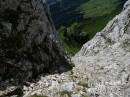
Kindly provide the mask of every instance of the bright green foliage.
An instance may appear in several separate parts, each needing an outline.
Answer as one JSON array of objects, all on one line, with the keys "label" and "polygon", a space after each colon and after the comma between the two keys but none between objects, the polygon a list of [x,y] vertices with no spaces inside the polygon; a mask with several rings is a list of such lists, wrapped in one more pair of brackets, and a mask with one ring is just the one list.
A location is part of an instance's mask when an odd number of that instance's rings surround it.
[{"label": "bright green foliage", "polygon": [[83,36],[81,30],[80,27],[81,25],[78,23],[73,23],[70,27],[66,28],[67,27],[61,26],[62,27],[58,30],[59,34],[59,37],[62,41],[64,45],[65,49],[68,53],[74,54],[75,53],[79,50],[81,46],[82,40],[79,39],[83,39],[83,37],[85,38],[86,36]]},{"label": "bright green foliage", "polygon": [[66,91],[61,91],[57,93],[59,96],[60,97],[71,97],[71,92],[64,90]]}]

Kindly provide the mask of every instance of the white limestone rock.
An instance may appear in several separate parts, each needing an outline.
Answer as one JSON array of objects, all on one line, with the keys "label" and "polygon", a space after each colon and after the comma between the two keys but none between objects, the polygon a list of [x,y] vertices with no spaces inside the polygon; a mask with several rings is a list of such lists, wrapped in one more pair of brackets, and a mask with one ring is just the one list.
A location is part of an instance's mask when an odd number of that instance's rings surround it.
[{"label": "white limestone rock", "polygon": [[[94,38],[85,44],[84,44],[82,48],[72,59],[76,67],[75,67],[74,71],[77,75],[82,76],[82,74],[84,74],[88,77],[89,81],[90,82],[94,83],[96,87],[100,97],[129,97],[128,94],[130,94],[126,91],[130,89],[130,0],[128,0],[124,6],[124,7],[123,11],[112,20],[107,25],[102,31],[96,34]],[[98,85],[106,87],[103,89]],[[78,70],[78,74],[77,72]],[[127,89],[126,87],[127,85]]]}]

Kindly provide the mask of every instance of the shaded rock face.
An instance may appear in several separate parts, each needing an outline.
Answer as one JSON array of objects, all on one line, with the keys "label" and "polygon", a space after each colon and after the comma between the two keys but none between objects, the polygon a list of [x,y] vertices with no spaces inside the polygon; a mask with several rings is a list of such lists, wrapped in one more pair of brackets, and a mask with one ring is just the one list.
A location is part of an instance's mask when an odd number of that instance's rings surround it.
[{"label": "shaded rock face", "polygon": [[85,44],[84,44],[82,48],[72,59],[73,61],[76,65],[75,73],[77,73],[77,75],[82,76],[82,74],[86,75],[87,78],[88,76],[88,82],[96,84],[95,85],[95,93],[99,95],[99,97],[129,97],[130,95],[130,49],[130,0],[128,0],[124,6],[124,7],[123,11],[112,20],[107,25],[102,31],[96,34],[94,38]]},{"label": "shaded rock face", "polygon": [[59,42],[57,41],[56,36],[56,31],[52,21],[51,20],[46,4],[45,4],[40,0],[1,0],[0,3],[0,79],[7,79],[9,78],[20,79],[20,81],[31,79],[32,77],[36,77],[39,73],[53,72],[56,70],[60,71],[65,70],[66,70],[65,67],[67,67],[65,59],[63,50]]}]

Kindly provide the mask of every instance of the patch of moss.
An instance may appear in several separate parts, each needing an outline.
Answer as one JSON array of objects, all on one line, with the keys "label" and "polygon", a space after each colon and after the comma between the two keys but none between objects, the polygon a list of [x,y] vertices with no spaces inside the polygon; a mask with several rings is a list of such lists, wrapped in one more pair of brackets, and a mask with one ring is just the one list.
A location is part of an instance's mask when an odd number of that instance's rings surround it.
[{"label": "patch of moss", "polygon": [[69,91],[66,90],[62,91],[61,91],[57,93],[59,97],[72,97],[71,94],[73,94]]},{"label": "patch of moss", "polygon": [[17,97],[22,97],[23,96],[23,92],[22,87],[18,86],[20,87],[18,87],[13,91],[7,94],[6,96],[10,96],[9,97],[13,95],[17,95]]},{"label": "patch of moss", "polygon": [[89,87],[88,83],[84,81],[81,81],[77,84],[85,88],[89,88]]},{"label": "patch of moss", "polygon": [[111,44],[115,43],[109,38],[107,38],[107,42],[110,44]]},{"label": "patch of moss", "polygon": [[75,92],[77,93],[78,92],[79,93],[82,89],[82,87],[81,86],[77,86],[76,88],[75,86]]},{"label": "patch of moss", "polygon": [[129,47],[128,52],[130,52],[130,48]]}]

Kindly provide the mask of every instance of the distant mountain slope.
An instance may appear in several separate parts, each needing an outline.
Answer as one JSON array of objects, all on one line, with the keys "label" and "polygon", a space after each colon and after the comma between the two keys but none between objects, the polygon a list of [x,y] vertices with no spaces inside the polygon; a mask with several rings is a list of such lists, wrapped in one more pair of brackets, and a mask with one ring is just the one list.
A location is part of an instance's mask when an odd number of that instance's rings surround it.
[{"label": "distant mountain slope", "polygon": [[56,27],[60,27],[62,25],[69,25],[67,24],[71,23],[81,17],[79,12],[77,11],[76,10],[77,7],[80,7],[78,6],[85,2],[87,1],[85,0],[58,0],[60,1],[56,0],[50,0],[46,2],[49,4],[51,13],[52,15],[52,17],[55,23]]},{"label": "distant mountain slope", "polygon": [[93,0],[89,0],[88,2],[81,5],[80,8],[81,12],[83,13],[85,17],[93,17],[102,16],[106,14],[109,14],[116,10],[119,10],[116,8],[118,8],[123,5],[126,0],[95,0],[97,1]]},{"label": "distant mountain slope", "polygon": [[70,23],[71,22],[77,21],[78,19],[78,15],[83,15],[89,17],[93,17],[102,16],[108,14],[109,14],[114,11],[117,10],[120,10],[121,8],[119,9],[119,7],[121,7],[124,3],[127,0],[96,0],[96,3],[95,0],[47,0],[47,2],[50,6],[50,8],[54,21],[58,27],[58,24],[62,25],[66,25]]},{"label": "distant mountain slope", "polygon": [[[57,29],[61,28],[58,31],[60,32],[59,35],[64,44],[66,50],[73,53],[78,51],[82,44],[89,40],[98,32],[105,26],[107,22],[111,19],[117,14],[121,11],[122,7],[126,0],[88,0],[56,0],[54,4],[50,3],[50,8],[53,20]],[[76,24],[78,25],[77,27],[79,28],[72,27]],[[62,29],[64,28],[60,26],[65,26],[66,31]],[[78,32],[72,32],[76,29],[78,29]],[[66,34],[65,34],[67,30],[67,37],[66,35],[65,37]],[[47,1],[50,2],[51,2],[51,0]],[[95,27],[93,30],[93,26]],[[53,2],[55,1],[53,0],[52,0]],[[73,48],[74,46],[75,48],[75,49]],[[69,30],[72,29],[74,30]]]}]

